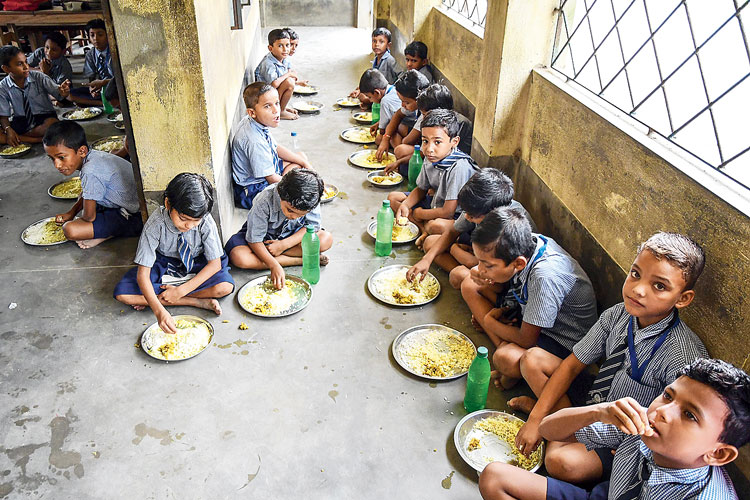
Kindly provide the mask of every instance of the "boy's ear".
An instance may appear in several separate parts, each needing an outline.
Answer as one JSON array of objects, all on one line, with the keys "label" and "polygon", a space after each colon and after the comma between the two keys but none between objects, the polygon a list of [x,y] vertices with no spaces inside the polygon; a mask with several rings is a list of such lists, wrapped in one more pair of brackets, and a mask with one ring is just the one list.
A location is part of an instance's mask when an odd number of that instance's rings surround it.
[{"label": "boy's ear", "polygon": [[374,89],[373,94],[377,95],[378,97],[382,99],[382,98],[385,94],[385,89]]},{"label": "boy's ear", "polygon": [[517,273],[523,270],[526,266],[528,262],[528,259],[524,256],[518,256],[517,258],[512,261],[512,265]]},{"label": "boy's ear", "polygon": [[269,44],[268,47],[269,52],[273,49],[273,45]]},{"label": "boy's ear", "polygon": [[678,300],[674,306],[678,309],[683,308],[689,305],[693,300],[695,296],[695,291],[691,289],[692,290],[684,290],[681,294]]},{"label": "boy's ear", "polygon": [[256,118],[256,114],[254,108],[246,108],[247,113],[250,117],[254,119]]},{"label": "boy's ear", "polygon": [[457,147],[460,141],[460,136],[457,136],[450,139],[450,143],[453,148]]},{"label": "boy's ear", "polygon": [[81,146],[80,146],[76,152],[76,154],[82,158],[83,158],[88,154],[89,150],[89,148],[87,146],[83,145]]},{"label": "boy's ear", "polygon": [[718,466],[723,466],[735,460],[738,455],[738,449],[734,446],[720,443],[717,447],[703,456],[704,460],[707,465]]}]

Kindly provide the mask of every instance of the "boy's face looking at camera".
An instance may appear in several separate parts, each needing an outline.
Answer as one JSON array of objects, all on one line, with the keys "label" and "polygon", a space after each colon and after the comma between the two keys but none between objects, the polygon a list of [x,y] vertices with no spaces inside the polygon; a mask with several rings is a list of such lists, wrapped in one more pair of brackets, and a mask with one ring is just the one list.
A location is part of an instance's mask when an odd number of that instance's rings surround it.
[{"label": "boy's face looking at camera", "polygon": [[279,124],[281,110],[278,93],[276,89],[272,89],[259,96],[257,104],[252,108],[247,109],[248,115],[256,121],[265,126],[276,128]]},{"label": "boy's face looking at camera", "polygon": [[26,79],[29,75],[30,69],[26,61],[26,56],[22,53],[18,53],[10,60],[8,65],[2,65],[2,69],[7,73],[11,74],[18,79]]},{"label": "boy's face looking at camera", "polygon": [[279,39],[273,42],[273,44],[268,46],[269,50],[275,58],[279,61],[283,61],[289,54],[291,46],[290,39],[288,38],[282,38],[284,39]]},{"label": "boy's face looking at camera", "polygon": [[99,28],[93,28],[89,30],[89,37],[91,42],[97,50],[102,51],[106,50],[108,46],[108,40],[106,30]]},{"label": "boy's face looking at camera", "polygon": [[414,55],[405,54],[406,66],[406,70],[419,70],[427,64],[427,59],[424,59],[418,56]]},{"label": "boy's face looking at camera", "polygon": [[402,105],[406,110],[411,111],[415,111],[417,108],[417,102],[415,98],[410,98],[403,95],[397,91],[397,96],[401,99]]},{"label": "boy's face looking at camera", "polygon": [[168,198],[165,198],[165,207],[169,214],[171,220],[177,229],[181,232],[189,231],[200,224],[202,218],[196,218],[180,213],[175,209],[172,208]]},{"label": "boy's face looking at camera", "polygon": [[68,147],[61,143],[57,145],[44,146],[45,151],[50,159],[52,160],[55,167],[61,174],[68,176],[72,174],[82,166],[83,160],[89,152],[87,146],[82,146],[77,150]]},{"label": "boy's face looking at camera", "polygon": [[385,35],[377,35],[372,37],[372,51],[378,56],[384,54],[389,47],[390,43]]},{"label": "boy's face looking at camera", "polygon": [[295,40],[290,40],[290,45],[289,56],[293,56],[295,54],[297,47],[299,43],[299,39],[293,39]]},{"label": "boy's face looking at camera", "polygon": [[62,48],[56,43],[50,39],[46,39],[44,47],[44,51],[45,57],[51,61],[59,58],[63,55],[64,49]]},{"label": "boy's face looking at camera", "polygon": [[426,158],[432,163],[439,161],[446,157],[459,143],[460,137],[451,138],[443,127],[423,127],[422,132],[422,143],[421,150]]},{"label": "boy's face looking at camera", "polygon": [[625,281],[622,290],[625,309],[631,315],[637,318],[641,327],[656,323],[667,316],[675,308],[683,308],[691,303],[695,295],[694,291],[685,289],[687,285],[682,270],[665,257],[657,258],[649,249],[643,249],[637,256]]}]

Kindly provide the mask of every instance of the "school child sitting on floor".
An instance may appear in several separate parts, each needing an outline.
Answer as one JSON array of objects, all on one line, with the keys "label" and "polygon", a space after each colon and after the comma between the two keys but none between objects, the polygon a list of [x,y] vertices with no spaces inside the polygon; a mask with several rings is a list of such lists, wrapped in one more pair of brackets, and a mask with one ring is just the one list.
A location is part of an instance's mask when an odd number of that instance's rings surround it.
[{"label": "school child sitting on floor", "polygon": [[[85,30],[94,47],[86,52],[83,71],[85,77],[89,79],[88,87],[81,87],[73,88],[71,92],[71,100],[78,104],[85,106],[94,106],[102,104],[101,93],[104,88],[114,77],[112,62],[111,50],[109,46],[105,22],[100,19],[93,19],[86,24]],[[106,96],[115,105],[119,102],[116,92]],[[117,89],[112,87],[113,91]]]},{"label": "school child sitting on floor", "polygon": [[252,207],[254,197],[269,185],[279,182],[284,174],[297,167],[312,168],[305,153],[292,151],[282,146],[278,146],[270,133],[269,128],[278,127],[281,108],[277,91],[270,84],[263,82],[256,82],[247,86],[243,92],[243,99],[247,109],[247,116],[241,121],[232,141],[232,164],[234,201],[236,206],[248,209]]},{"label": "school child sitting on floor", "polygon": [[139,266],[128,271],[116,286],[113,294],[115,299],[138,310],[150,307],[163,331],[167,333],[176,333],[175,322],[164,306],[191,306],[214,311],[219,316],[222,310],[217,299],[230,294],[234,289],[234,281],[229,273],[228,260],[223,250],[216,225],[210,213],[214,202],[212,186],[203,175],[192,173],[181,173],[171,180],[164,193],[163,205],[152,213],[143,228],[134,261]]},{"label": "school child sitting on floor", "polygon": [[268,53],[260,62],[254,72],[256,82],[267,82],[278,91],[281,107],[281,119],[293,120],[298,118],[298,112],[293,108],[287,106],[293,94],[297,78],[296,72],[292,70],[288,58],[290,47],[290,36],[288,32],[282,29],[274,29],[268,33]]},{"label": "school child sitting on floor", "polygon": [[[622,288],[623,302],[606,310],[591,329],[573,348],[572,353],[562,360],[536,348],[529,349],[520,361],[520,369],[532,390],[539,398],[538,402],[525,396],[510,400],[509,407],[531,414],[516,438],[519,448],[530,455],[541,440],[539,425],[545,416],[563,407],[572,406],[566,393],[577,376],[589,365],[604,357],[604,362],[586,399],[588,404],[615,400],[628,396],[645,405],[660,393],[677,375],[684,365],[708,354],[702,342],[679,317],[678,311],[688,306],[695,297],[694,286],[704,267],[705,257],[702,248],[688,237],[680,234],[660,232],[654,235],[641,245]],[[549,442],[546,452],[547,471],[552,477],[571,482],[591,481],[608,478],[612,465],[611,449],[595,449],[589,452],[582,444]]]},{"label": "school child sitting on floor", "polygon": [[51,95],[60,100],[68,96],[70,82],[66,81],[59,86],[49,76],[37,71],[31,71],[26,61],[26,56],[17,47],[9,45],[0,48],[0,65],[7,75],[0,83],[0,124],[2,128],[0,135],[0,144],[18,145],[22,142],[39,143],[50,125],[58,121],[56,113],[47,95]]},{"label": "school child sitting on floor", "polygon": [[55,31],[44,35],[45,42],[43,47],[39,47],[27,57],[27,62],[32,69],[36,69],[50,77],[53,81],[59,85],[66,81],[72,81],[73,75],[71,64],[64,55],[67,45],[67,39],[62,33]]},{"label": "school child sitting on floor", "polygon": [[407,279],[411,281],[416,278],[423,280],[433,262],[450,273],[449,277],[452,287],[459,289],[463,280],[468,276],[469,270],[479,264],[471,248],[471,234],[488,213],[496,208],[507,207],[519,210],[526,217],[533,229],[534,225],[530,216],[519,202],[513,199],[514,192],[513,183],[510,178],[495,168],[483,168],[473,175],[460,190],[458,196],[458,204],[462,207],[463,211],[456,221],[448,221],[442,233],[428,235],[423,245],[425,256],[407,271]]},{"label": "school child sitting on floor", "polygon": [[[56,222],[63,225],[64,234],[68,240],[75,241],[81,249],[91,248],[110,238],[139,236],[143,227],[136,185],[131,163],[113,154],[89,149],[84,130],[77,122],[67,120],[52,124],[44,135],[43,142],[45,151],[52,161],[56,169],[67,177],[79,170],[83,193],[68,212],[56,215]],[[82,209],[82,215],[77,219],[73,220]]]},{"label": "school child sitting on floor", "polygon": [[[295,266],[302,265],[302,252],[301,243],[307,225],[312,225],[319,236],[321,253],[329,249],[333,242],[332,235],[321,228],[320,200],[324,187],[323,179],[314,171],[307,169],[295,169],[282,177],[281,181],[267,188],[258,195],[240,231],[231,237],[224,247],[233,266],[246,269],[270,269],[272,282],[279,289],[283,288],[285,277],[283,266]],[[324,266],[329,262],[328,257],[320,255],[320,264]]]},{"label": "school child sitting on floor", "polygon": [[296,51],[299,44],[299,36],[291,27],[287,27],[282,29],[289,34],[290,43],[289,52],[288,56],[290,57],[294,55]]},{"label": "school child sitting on floor", "polygon": [[381,133],[376,136],[377,149],[376,158],[380,161],[391,145],[395,147],[401,144],[402,140],[410,131],[417,119],[417,103],[416,98],[419,93],[428,86],[428,81],[422,74],[415,70],[410,70],[403,73],[396,82],[393,87],[399,100],[399,107],[394,109],[392,100],[384,98],[381,102],[380,118],[378,123],[372,125],[371,132],[378,128]]},{"label": "school child sitting on floor", "polygon": [[[426,236],[444,226],[444,219],[455,220],[460,216],[462,209],[458,203],[458,193],[464,185],[479,169],[469,155],[457,149],[459,128],[458,120],[455,112],[447,110],[433,110],[423,122],[422,139],[422,151],[426,157],[416,182],[416,188],[409,193],[399,192],[390,192],[388,199],[397,219],[406,217],[417,225],[422,232],[416,243],[420,248]],[[428,195],[429,190],[434,190],[434,195]]]},{"label": "school child sitting on floor", "polygon": [[[551,238],[532,232],[528,221],[520,211],[506,207],[492,210],[474,230],[471,237],[473,252],[479,263],[461,285],[461,293],[472,313],[472,322],[478,331],[486,333],[496,347],[493,362],[501,387],[509,389],[524,375],[520,370],[520,359],[528,350],[536,345],[559,360],[569,355],[573,347],[595,323],[597,316],[595,295],[589,278],[577,262]],[[505,318],[506,308],[502,307],[509,290],[520,307],[522,318],[519,326]]]},{"label": "school child sitting on floor", "polygon": [[545,477],[508,464],[493,462],[484,469],[478,482],[483,499],[564,500],[696,499],[701,500],[738,498],[732,483],[723,466],[737,459],[738,449],[750,440],[750,377],[743,371],[723,361],[715,359],[697,359],[683,369],[679,377],[656,396],[647,408],[630,397],[583,407],[563,409],[543,419],[540,428],[542,435],[550,441],[579,443],[588,449],[605,448],[615,450],[611,480],[598,484],[590,491],[560,480]]},{"label": "school child sitting on floor", "polygon": [[[414,151],[414,145],[421,143],[421,125],[425,116],[433,109],[443,109],[452,110],[454,104],[451,92],[446,86],[439,84],[431,84],[420,92],[416,99],[419,116],[408,134],[403,138],[402,143],[394,148],[394,153],[397,159],[385,168],[385,172],[389,173],[398,169],[402,176],[408,176],[408,163]],[[456,112],[460,125],[458,149],[470,155],[471,149],[473,126],[470,120],[460,113]]]},{"label": "school child sitting on floor", "polygon": [[404,50],[406,65],[406,72],[413,69],[418,71],[425,76],[430,84],[434,83],[434,78],[431,65],[429,64],[428,53],[428,47],[423,43],[419,41],[413,41],[406,46]]},{"label": "school child sitting on floor", "polygon": [[370,127],[371,134],[376,135],[376,143],[379,144],[382,138],[376,134],[380,128],[380,124],[384,124],[381,130],[384,130],[394,113],[400,108],[402,104],[394,85],[390,85],[380,71],[371,68],[365,71],[360,78],[359,86],[360,92],[359,96],[361,101],[364,97],[368,103],[380,103],[380,119]]},{"label": "school child sitting on floor", "polygon": [[[391,33],[388,29],[380,27],[372,31],[372,50],[376,57],[371,61],[372,65],[371,69],[378,70],[385,78],[388,83],[393,85],[401,72],[397,62],[390,53],[391,41]],[[358,97],[363,106],[369,106],[372,102],[369,96],[361,94],[364,92],[359,85],[350,95],[350,97]]]}]

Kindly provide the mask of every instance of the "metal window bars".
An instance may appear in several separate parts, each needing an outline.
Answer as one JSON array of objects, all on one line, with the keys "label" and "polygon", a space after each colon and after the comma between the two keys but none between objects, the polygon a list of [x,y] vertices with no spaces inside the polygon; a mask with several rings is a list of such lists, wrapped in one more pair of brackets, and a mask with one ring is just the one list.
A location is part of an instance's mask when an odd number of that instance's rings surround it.
[{"label": "metal window bars", "polygon": [[487,9],[487,0],[441,0],[444,7],[457,13],[472,23],[473,25],[484,29],[486,21]]},{"label": "metal window bars", "polygon": [[551,67],[647,126],[650,133],[657,133],[744,187],[750,189],[750,136],[747,132],[746,122],[750,116],[750,49],[747,32],[750,15],[749,0],[560,0]]}]

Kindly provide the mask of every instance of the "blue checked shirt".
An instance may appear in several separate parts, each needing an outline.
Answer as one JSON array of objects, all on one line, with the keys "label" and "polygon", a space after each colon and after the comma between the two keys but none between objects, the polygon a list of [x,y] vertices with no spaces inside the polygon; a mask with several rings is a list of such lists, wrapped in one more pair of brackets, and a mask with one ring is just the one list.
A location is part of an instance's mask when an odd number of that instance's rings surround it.
[{"label": "blue checked shirt", "polygon": [[[93,48],[87,51],[85,55],[83,73],[86,78],[101,79],[112,79],[114,76],[112,65],[111,52],[109,46],[105,50],[100,52],[97,48]],[[103,70],[100,68],[98,63],[100,54],[105,55],[105,64]]]},{"label": "blue checked shirt", "polygon": [[[51,61],[50,76],[57,84],[61,84],[66,80],[72,80],[72,67],[65,55]],[[44,47],[40,47],[27,57],[28,64],[32,67],[38,67],[45,56]]]},{"label": "blue checked shirt", "polygon": [[[58,90],[58,85],[48,76],[38,71],[31,71],[25,82],[24,87],[29,100],[29,104],[33,115],[37,115],[56,112],[48,96],[51,95],[57,99],[63,100]],[[13,117],[24,117],[23,95],[24,91],[13,81],[12,76],[8,74],[0,83],[0,116]]]},{"label": "blue checked shirt", "polygon": [[262,191],[255,197],[247,218],[247,226],[245,238],[248,243],[257,243],[269,240],[279,240],[287,238],[308,224],[312,224],[317,232],[321,226],[320,203],[304,216],[293,220],[287,219],[281,208],[281,200],[278,190],[278,184],[272,184]]},{"label": "blue checked shirt", "polygon": [[139,212],[140,206],[131,163],[113,154],[95,150],[89,150],[81,168],[82,198],[86,200],[94,200],[100,205],[110,208],[123,208],[128,212],[132,214]]},{"label": "blue checked shirt", "polygon": [[[467,159],[460,159],[447,169],[438,168],[426,159],[424,159],[422,168],[416,180],[416,185],[425,192],[431,189],[435,190],[431,204],[431,208],[439,208],[443,206],[446,201],[457,200],[459,191],[474,174],[478,171],[478,167],[472,162]],[[462,210],[458,204],[455,213],[461,214]]]},{"label": "blue checked shirt", "polygon": [[616,449],[611,474],[608,498],[615,499],[630,486],[645,461],[651,473],[648,480],[643,485],[639,500],[728,500],[737,498],[732,482],[722,467],[706,466],[694,469],[671,469],[658,466],[654,463],[651,450],[644,444],[639,436],[626,435],[611,425],[598,422],[581,429],[575,433],[575,438],[589,450],[600,448]]},{"label": "blue checked shirt", "polygon": [[378,62],[376,57],[371,61],[373,69],[379,70],[385,77],[389,84],[393,84],[397,80],[401,70],[395,59],[391,54],[390,50],[386,50]]},{"label": "blue checked shirt", "polygon": [[[512,289],[521,290],[524,283],[527,283],[528,296],[526,305],[521,304],[524,322],[540,327],[543,333],[570,350],[580,340],[596,321],[597,316],[595,296],[590,280],[577,261],[573,258],[551,238],[547,237],[548,242],[545,253],[531,265],[527,265],[523,270],[512,278],[510,285]],[[534,234],[537,243],[533,255],[536,256],[543,243],[539,235]]]},{"label": "blue checked shirt", "polygon": [[[683,367],[698,358],[708,357],[707,350],[696,334],[681,320],[672,330],[645,369],[640,382],[631,378],[631,360],[627,353],[623,364],[614,375],[607,401],[613,401],[625,397],[632,397],[644,406],[648,406],[657,396],[661,394],[666,386],[674,381]],[[630,316],[625,309],[624,303],[620,303],[606,310],[583,338],[573,347],[573,353],[580,362],[588,365],[596,362],[603,357],[608,357],[626,340],[628,324]],[[636,323],[633,333],[635,349],[639,365],[648,358],[660,334],[667,326],[673,318],[674,312],[656,324],[640,329]]]},{"label": "blue checked shirt", "polygon": [[[139,241],[134,262],[139,265],[146,267],[153,267],[156,259],[156,252],[164,256],[180,259],[178,248],[178,237],[180,233],[172,221],[165,207],[162,206],[155,210],[144,225]],[[193,259],[203,254],[207,261],[221,258],[224,253],[215,222],[211,215],[207,213],[197,226],[183,233],[183,237],[190,247]]]},{"label": "blue checked shirt", "polygon": [[266,177],[275,174],[281,175],[283,171],[283,162],[279,158],[277,152],[277,145],[270,132],[269,128],[262,125],[246,115],[240,124],[232,142],[232,166],[233,178],[236,184],[242,186],[247,186],[264,182]]},{"label": "blue checked shirt", "polygon": [[263,82],[270,83],[287,73],[292,68],[288,58],[284,59],[284,61],[278,61],[271,52],[268,52],[264,58],[260,62],[256,68],[254,73],[256,82]]}]

